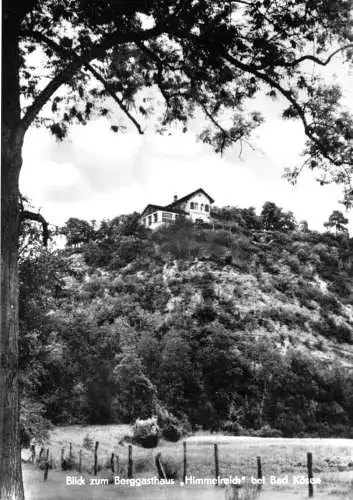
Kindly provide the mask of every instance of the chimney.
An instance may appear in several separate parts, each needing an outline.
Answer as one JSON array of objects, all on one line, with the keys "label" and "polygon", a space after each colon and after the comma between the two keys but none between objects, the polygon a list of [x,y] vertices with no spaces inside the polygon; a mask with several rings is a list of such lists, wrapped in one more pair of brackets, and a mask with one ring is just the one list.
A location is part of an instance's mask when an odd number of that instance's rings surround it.
[{"label": "chimney", "polygon": [[174,195],[174,202],[176,202],[178,198],[178,197],[175,193]]}]

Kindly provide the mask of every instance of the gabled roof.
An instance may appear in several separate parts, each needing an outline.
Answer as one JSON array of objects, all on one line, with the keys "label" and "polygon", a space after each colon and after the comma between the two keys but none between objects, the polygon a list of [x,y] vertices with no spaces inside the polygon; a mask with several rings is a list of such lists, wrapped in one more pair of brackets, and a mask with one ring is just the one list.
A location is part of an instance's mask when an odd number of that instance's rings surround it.
[{"label": "gabled roof", "polygon": [[213,203],[214,201],[209,194],[205,192],[202,188],[200,188],[183,197],[176,200],[170,204],[165,207],[166,208],[171,208],[177,205],[182,202],[186,201],[193,196],[198,193],[201,192],[210,200],[210,203]]},{"label": "gabled roof", "polygon": [[160,210],[178,214],[188,215],[188,212],[185,211],[180,209],[174,208],[167,206],[163,206],[152,204],[148,204],[143,211],[140,216],[141,217],[142,217],[146,214],[154,212]]},{"label": "gabled roof", "polygon": [[186,201],[192,197],[199,192],[203,193],[209,200],[211,204],[215,201],[201,188],[200,188],[183,197],[178,199],[171,203],[165,206],[163,206],[152,204],[148,204],[139,217],[143,217],[146,214],[160,210],[178,214],[188,215],[190,213],[178,208],[178,204]]},{"label": "gabled roof", "polygon": [[141,214],[141,218],[146,212],[149,213],[154,212],[154,211],[163,209],[163,207],[158,205],[152,204],[148,204],[145,208]]}]

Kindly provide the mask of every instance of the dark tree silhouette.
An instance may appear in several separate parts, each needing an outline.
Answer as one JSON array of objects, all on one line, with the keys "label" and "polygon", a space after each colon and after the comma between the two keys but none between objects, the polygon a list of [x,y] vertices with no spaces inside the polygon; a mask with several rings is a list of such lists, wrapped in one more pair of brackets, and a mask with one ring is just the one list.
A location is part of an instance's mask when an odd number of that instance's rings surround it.
[{"label": "dark tree silhouette", "polygon": [[67,241],[67,245],[75,247],[88,242],[95,237],[95,231],[93,226],[87,221],[75,218],[69,218],[62,229],[62,233],[66,236]]},{"label": "dark tree silhouette", "polygon": [[264,229],[268,230],[272,230],[287,231],[294,230],[296,226],[296,222],[292,212],[285,212],[282,208],[278,207],[275,203],[271,202],[266,202],[263,206],[260,218]]},{"label": "dark tree silhouette", "polygon": [[341,211],[335,210],[334,210],[330,216],[328,221],[324,223],[324,226],[330,229],[330,228],[334,228],[337,236],[338,233],[348,233],[347,225],[349,221],[348,220],[343,214]]}]

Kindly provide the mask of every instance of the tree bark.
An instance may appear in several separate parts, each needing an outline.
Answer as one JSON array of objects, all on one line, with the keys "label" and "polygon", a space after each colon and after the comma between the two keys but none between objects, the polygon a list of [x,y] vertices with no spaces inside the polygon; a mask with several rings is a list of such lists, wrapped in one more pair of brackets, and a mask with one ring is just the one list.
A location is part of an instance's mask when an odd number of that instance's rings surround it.
[{"label": "tree bark", "polygon": [[24,499],[22,480],[19,435],[18,366],[18,335],[19,331],[18,318],[18,248],[19,214],[18,178],[21,153],[21,148],[19,144],[14,145],[12,140],[8,145],[2,136],[2,170],[1,189],[2,193],[1,206],[1,320],[0,343],[0,499],[5,500],[20,500]]},{"label": "tree bark", "polygon": [[20,124],[19,79],[19,61],[18,40],[19,20],[6,10],[3,14],[2,67],[2,157],[1,184],[1,320],[0,343],[0,500],[24,500],[21,464],[19,432],[18,366],[18,262],[19,208],[19,190],[18,183],[22,159],[21,154],[24,134]]}]

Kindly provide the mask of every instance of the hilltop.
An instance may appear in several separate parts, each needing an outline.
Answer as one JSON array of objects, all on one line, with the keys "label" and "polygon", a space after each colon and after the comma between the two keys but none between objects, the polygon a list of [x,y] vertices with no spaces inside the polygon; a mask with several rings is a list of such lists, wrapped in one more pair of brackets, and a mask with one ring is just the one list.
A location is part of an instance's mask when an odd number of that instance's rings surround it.
[{"label": "hilltop", "polygon": [[[266,228],[251,210],[218,210],[216,227],[201,226],[185,221],[150,232],[137,224],[134,215],[105,221],[95,231],[89,223],[79,239],[67,223],[68,249],[51,254],[41,253],[22,263],[21,323],[23,335],[22,356],[24,371],[26,401],[28,408],[37,406],[37,413],[57,424],[129,423],[138,417],[147,417],[156,412],[170,424],[186,428],[222,429],[234,433],[267,435],[348,436],[353,422],[353,347],[353,241],[346,233],[317,233],[291,223],[290,215],[278,229]],[[31,301],[26,300],[32,290]]]}]

